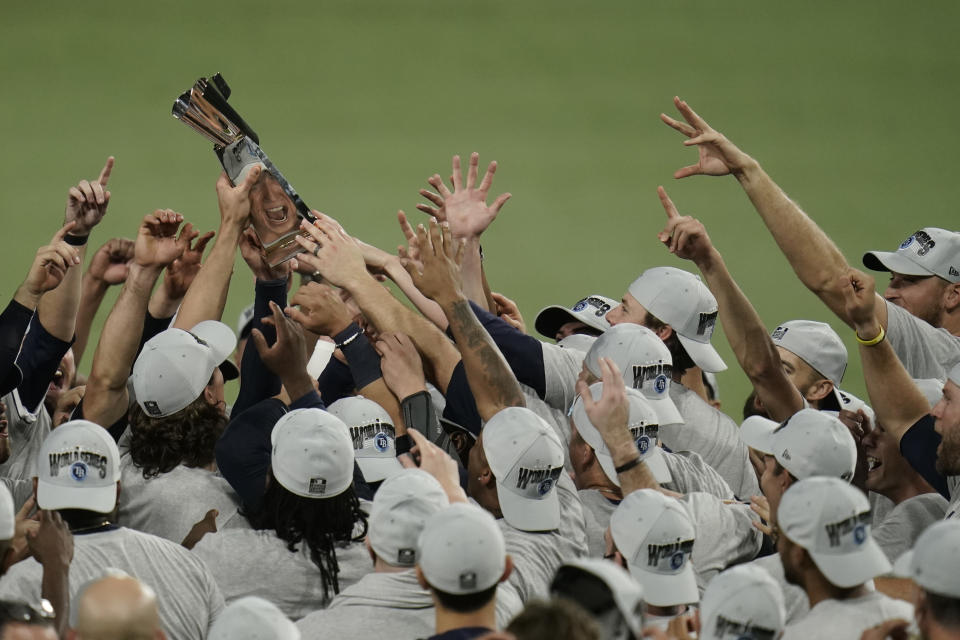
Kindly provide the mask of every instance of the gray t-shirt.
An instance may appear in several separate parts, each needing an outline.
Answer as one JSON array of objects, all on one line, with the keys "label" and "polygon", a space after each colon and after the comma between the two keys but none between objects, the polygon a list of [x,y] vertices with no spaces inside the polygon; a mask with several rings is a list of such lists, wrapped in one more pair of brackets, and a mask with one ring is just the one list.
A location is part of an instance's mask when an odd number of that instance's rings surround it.
[{"label": "gray t-shirt", "polygon": [[880,623],[894,618],[913,619],[913,606],[904,601],[891,598],[877,591],[872,591],[864,596],[842,600],[827,599],[820,602],[809,610],[806,616],[787,626],[781,640],[809,640],[817,638],[828,638],[832,640],[860,640],[862,633],[867,629]]},{"label": "gray t-shirt", "polygon": [[[343,590],[331,602],[327,609],[316,611],[296,622],[304,640],[319,638],[425,638],[435,634],[435,607],[430,592],[420,587],[413,569],[400,572],[376,572],[367,574],[358,582]],[[502,629],[523,608],[516,593],[507,583],[501,583],[497,593],[497,624]]]},{"label": "gray t-shirt", "polygon": [[[228,603],[245,596],[258,596],[272,602],[289,618],[296,620],[324,606],[323,588],[320,569],[311,560],[309,546],[301,542],[294,553],[288,550],[287,543],[278,537],[274,531],[237,528],[229,528],[204,536],[193,549],[193,554],[209,568]],[[335,550],[339,568],[338,581],[341,590],[356,582],[364,575],[374,570],[371,559],[363,543],[353,543]]]},{"label": "gray t-shirt", "polygon": [[706,493],[691,493],[680,498],[694,522],[696,534],[691,560],[697,574],[697,581],[701,594],[709,581],[720,572],[731,566],[752,560],[760,550],[763,536],[752,524],[757,517],[747,504],[725,501]]},{"label": "gray t-shirt", "polygon": [[[75,598],[79,589],[88,582],[101,577],[107,568],[119,569],[155,589],[161,625],[170,640],[204,640],[210,625],[223,608],[224,599],[216,583],[206,567],[181,546],[161,538],[122,527],[111,530],[74,535],[74,555],[69,574],[71,600]],[[42,566],[31,558],[13,566],[0,580],[0,598],[16,599],[34,603],[39,602],[41,595]]]},{"label": "gray t-shirt", "polygon": [[750,462],[748,448],[740,439],[738,426],[731,418],[712,407],[693,391],[678,383],[672,383],[669,393],[685,423],[677,425],[660,425],[660,436],[664,446],[675,451],[692,451],[697,453],[726,481],[737,496],[745,500],[760,493],[756,475]]},{"label": "gray t-shirt", "polygon": [[219,529],[236,514],[239,504],[239,499],[227,481],[216,473],[205,469],[188,467],[180,465],[171,471],[146,480],[141,469],[134,465],[130,455],[121,456],[121,491],[118,502],[119,507],[118,522],[123,525],[180,543],[195,524],[201,520],[210,509],[218,509],[217,525]]},{"label": "gray t-shirt", "polygon": [[577,397],[575,386],[583,365],[583,361],[586,356],[585,352],[548,343],[541,343],[545,377],[545,388],[544,401],[552,407],[565,413]]},{"label": "gray t-shirt", "polygon": [[949,333],[946,329],[936,328],[893,303],[886,301],[887,323],[886,336],[897,355],[912,378],[931,378],[945,380],[950,369],[960,361],[960,338]]},{"label": "gray t-shirt", "polygon": [[557,530],[542,532],[528,532],[519,530],[509,525],[502,518],[497,521],[504,536],[507,553],[511,555],[515,567],[507,581],[515,588],[523,604],[535,598],[549,598],[549,586],[558,567],[568,560],[587,555],[587,545],[583,509],[572,481],[566,474],[561,474],[556,486],[560,504],[560,526]]},{"label": "gray t-shirt", "polygon": [[946,510],[945,520],[960,518],[960,476],[947,476],[948,495],[950,496],[950,503]]},{"label": "gray t-shirt", "polygon": [[38,407],[24,407],[16,390],[7,394],[2,399],[6,406],[10,454],[8,460],[0,465],[0,475],[15,480],[30,480],[37,475],[37,459],[43,442],[52,429],[52,419],[42,401]]},{"label": "gray t-shirt", "polygon": [[891,563],[895,562],[901,555],[912,548],[919,535],[930,525],[944,518],[948,503],[939,493],[927,493],[912,497],[895,506],[878,526],[873,527],[871,533]]},{"label": "gray t-shirt", "polygon": [[723,500],[733,500],[734,492],[724,478],[697,453],[689,451],[678,451],[670,452],[663,449],[662,454],[671,475],[671,481],[661,485],[665,488],[680,493],[691,493],[698,492],[711,494]]},{"label": "gray t-shirt", "polygon": [[870,505],[872,521],[871,524],[873,528],[879,526],[894,507],[894,503],[887,497],[872,491],[868,491],[867,495]]},{"label": "gray t-shirt", "polygon": [[597,489],[582,489],[577,492],[583,506],[583,510],[589,557],[596,558],[602,558],[606,549],[605,533],[609,526],[611,518],[620,502],[608,498]]},{"label": "gray t-shirt", "polygon": [[568,472],[572,472],[567,445],[569,445],[571,434],[571,430],[567,413],[551,406],[539,398],[532,388],[521,384],[520,386],[525,398],[526,407],[541,418],[553,429],[564,444],[564,467]]},{"label": "gray t-shirt", "polygon": [[755,559],[749,564],[760,567],[766,571],[780,585],[784,598],[786,613],[786,623],[790,624],[804,617],[810,609],[809,600],[805,592],[801,587],[787,582],[781,559],[778,553]]}]

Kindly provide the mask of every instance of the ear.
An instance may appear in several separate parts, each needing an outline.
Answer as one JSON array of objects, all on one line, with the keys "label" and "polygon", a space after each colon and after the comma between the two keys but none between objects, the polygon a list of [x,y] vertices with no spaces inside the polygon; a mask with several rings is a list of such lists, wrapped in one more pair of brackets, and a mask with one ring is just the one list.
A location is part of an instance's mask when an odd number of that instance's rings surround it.
[{"label": "ear", "polygon": [[832,382],[826,379],[819,379],[810,386],[804,394],[806,399],[811,402],[819,401],[826,397],[833,392],[834,386]]},{"label": "ear", "polygon": [[509,577],[514,569],[514,565],[511,557],[508,553],[505,558],[505,568],[503,573],[498,582],[506,582]]},{"label": "ear", "polygon": [[418,564],[415,568],[417,580],[420,586],[425,590],[429,590],[429,586],[425,578],[419,565]]},{"label": "ear", "polygon": [[674,331],[670,325],[664,325],[655,332],[662,341],[666,341],[672,334],[673,336]]},{"label": "ear", "polygon": [[214,391],[213,385],[208,384],[204,389],[203,395],[206,402],[212,406],[216,406],[219,402],[217,398]]},{"label": "ear", "polygon": [[960,306],[960,283],[952,283],[945,287],[942,296],[942,304],[945,310],[949,312],[952,312]]}]

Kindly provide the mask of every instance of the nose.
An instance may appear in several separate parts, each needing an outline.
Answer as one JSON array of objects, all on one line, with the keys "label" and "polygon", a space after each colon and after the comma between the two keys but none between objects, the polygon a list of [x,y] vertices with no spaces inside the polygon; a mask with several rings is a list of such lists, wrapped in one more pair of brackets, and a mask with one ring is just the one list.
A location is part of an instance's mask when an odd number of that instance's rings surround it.
[{"label": "nose", "polygon": [[621,310],[621,305],[617,305],[607,312],[604,316],[606,320],[611,326],[615,326],[618,322],[618,318]]}]

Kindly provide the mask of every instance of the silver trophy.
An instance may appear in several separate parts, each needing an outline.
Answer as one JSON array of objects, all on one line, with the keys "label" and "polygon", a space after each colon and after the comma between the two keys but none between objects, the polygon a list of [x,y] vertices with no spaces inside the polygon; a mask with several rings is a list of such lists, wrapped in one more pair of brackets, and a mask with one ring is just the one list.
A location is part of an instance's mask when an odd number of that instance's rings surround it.
[{"label": "silver trophy", "polygon": [[261,166],[264,170],[250,193],[251,223],[260,241],[265,258],[271,266],[276,266],[302,252],[303,248],[295,241],[296,235],[308,235],[299,229],[301,219],[312,222],[316,219],[298,194],[259,146],[259,137],[227,102],[231,90],[219,73],[209,79],[201,78],[175,101],[172,111],[173,116],[196,131],[211,142],[223,168],[234,185],[241,183],[254,166]]}]

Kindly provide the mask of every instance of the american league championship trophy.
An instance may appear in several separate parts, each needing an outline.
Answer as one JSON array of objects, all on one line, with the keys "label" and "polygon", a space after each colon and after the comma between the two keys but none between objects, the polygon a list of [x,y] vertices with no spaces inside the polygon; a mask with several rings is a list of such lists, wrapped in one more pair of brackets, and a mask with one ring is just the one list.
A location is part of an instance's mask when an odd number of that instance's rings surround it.
[{"label": "american league championship trophy", "polygon": [[227,102],[231,90],[219,73],[209,78],[201,78],[173,103],[172,115],[214,144],[214,149],[227,175],[234,185],[242,183],[250,170],[258,165],[264,169],[257,183],[251,190],[251,223],[260,241],[264,255],[271,267],[293,258],[304,249],[294,240],[298,234],[307,235],[298,228],[302,219],[312,222],[316,219],[297,193],[259,146],[259,137]]}]

